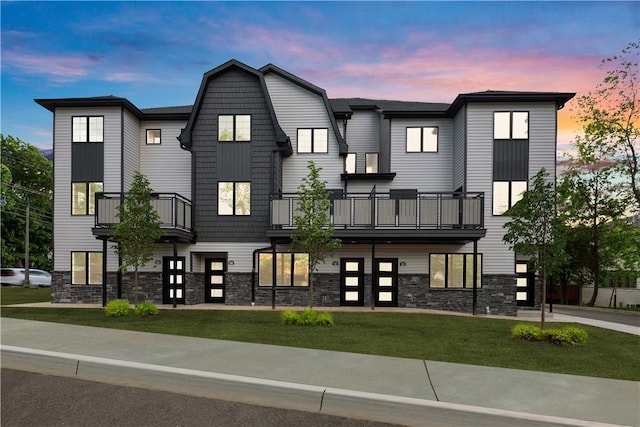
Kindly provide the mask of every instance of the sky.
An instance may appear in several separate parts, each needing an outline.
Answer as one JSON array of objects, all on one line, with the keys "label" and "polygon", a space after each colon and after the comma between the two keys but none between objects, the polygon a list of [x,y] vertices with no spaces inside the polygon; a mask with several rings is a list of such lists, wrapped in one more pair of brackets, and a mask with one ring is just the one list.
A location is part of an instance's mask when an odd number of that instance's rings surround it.
[{"label": "sky", "polygon": [[[579,96],[595,89],[604,76],[600,60],[619,54],[624,47],[640,38],[640,2],[436,2],[422,1],[400,2],[253,2],[87,1],[59,2],[1,1],[1,88],[0,133],[16,137],[43,149],[52,147],[52,113],[35,103],[34,99],[113,95],[126,98],[140,108],[193,104],[204,73],[234,58],[256,69],[272,63],[326,90],[330,98],[353,97],[451,103],[458,94],[488,90],[576,92]],[[575,99],[559,112],[558,135],[559,155],[568,150],[578,128],[575,118]]]}]

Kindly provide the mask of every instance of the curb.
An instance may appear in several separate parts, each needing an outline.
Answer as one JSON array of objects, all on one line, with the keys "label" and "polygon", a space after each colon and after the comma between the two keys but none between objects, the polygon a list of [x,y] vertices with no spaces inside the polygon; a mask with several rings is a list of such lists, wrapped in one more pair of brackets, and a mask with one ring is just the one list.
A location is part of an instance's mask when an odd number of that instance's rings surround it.
[{"label": "curb", "polygon": [[611,424],[474,406],[325,387],[211,372],[202,371],[96,357],[10,346],[0,345],[3,368],[112,384],[123,386],[149,389],[207,398],[241,402],[250,404],[411,426],[440,425],[465,427],[471,425],[482,427],[519,425],[523,427],[544,426],[565,426],[594,427],[615,426]]}]

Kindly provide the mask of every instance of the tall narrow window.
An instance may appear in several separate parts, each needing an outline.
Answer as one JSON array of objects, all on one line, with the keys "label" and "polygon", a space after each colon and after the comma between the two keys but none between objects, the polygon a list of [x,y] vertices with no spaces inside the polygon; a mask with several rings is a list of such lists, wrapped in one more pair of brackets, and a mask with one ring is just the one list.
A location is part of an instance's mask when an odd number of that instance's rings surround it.
[{"label": "tall narrow window", "polygon": [[104,126],[104,118],[101,116],[85,116],[83,117],[72,117],[72,142],[103,142]]},{"label": "tall narrow window", "polygon": [[324,128],[319,128],[317,129],[298,129],[297,136],[297,149],[298,153],[328,153],[328,129]]},{"label": "tall narrow window", "polygon": [[251,115],[220,115],[218,118],[218,141],[229,142],[247,142],[251,140]]},{"label": "tall narrow window", "polygon": [[368,173],[378,173],[378,153],[366,153],[365,156],[365,172]]},{"label": "tall narrow window", "polygon": [[161,130],[159,129],[147,129],[146,133],[147,135],[146,140],[146,144],[149,145],[153,145],[160,144],[161,142]]},{"label": "tall narrow window", "polygon": [[95,194],[103,191],[103,182],[72,182],[72,215],[95,215]]},{"label": "tall narrow window", "polygon": [[250,215],[251,207],[251,182],[218,182],[218,215]]},{"label": "tall narrow window", "polygon": [[406,152],[438,152],[438,127],[408,127],[407,131]]},{"label": "tall narrow window", "polygon": [[98,285],[102,284],[103,278],[103,254],[100,252],[86,252],[71,252],[72,276],[72,285]]},{"label": "tall narrow window", "polygon": [[356,163],[357,157],[356,153],[348,153],[345,159],[345,173],[350,174],[356,173]]}]

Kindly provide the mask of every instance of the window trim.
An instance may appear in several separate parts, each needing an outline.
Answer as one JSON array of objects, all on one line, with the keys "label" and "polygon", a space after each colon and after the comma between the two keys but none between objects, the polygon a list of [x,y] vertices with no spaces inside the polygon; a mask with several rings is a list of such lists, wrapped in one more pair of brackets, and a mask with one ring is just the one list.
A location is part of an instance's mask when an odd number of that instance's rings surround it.
[{"label": "window trim", "polygon": [[[514,202],[513,200],[514,196],[513,191],[513,183],[525,183],[525,188],[523,192],[528,191],[528,180],[492,180],[492,216],[505,216],[506,212],[516,203],[522,198],[519,199]],[[508,195],[507,207],[504,211],[500,213],[496,213],[495,197],[496,193],[495,188],[495,184],[500,182],[501,183],[508,183],[508,188],[507,197]]]},{"label": "window trim", "polygon": [[[329,132],[328,128],[319,128],[297,128],[296,135],[296,152],[299,154],[329,154]],[[300,136],[300,131],[304,131],[306,130],[311,131],[311,146],[310,151],[300,151],[300,142],[299,144]],[[319,131],[322,130],[326,132],[326,151],[317,151],[315,145],[316,135],[316,131]]]},{"label": "window trim", "polygon": [[[103,275],[104,267],[104,257],[102,251],[70,251],[71,279],[71,286],[101,286],[104,282],[105,279]],[[101,258],[102,263],[101,263],[99,272],[100,272],[101,279],[100,283],[90,283],[90,254],[99,254]],[[74,283],[74,254],[79,254],[84,254],[84,283]]]},{"label": "window trim", "polygon": [[[429,253],[429,269],[428,273],[429,281],[429,289],[467,290],[473,289],[473,283],[467,284],[467,270],[471,270],[473,274],[473,253],[464,252],[466,253]],[[463,256],[462,281],[462,286],[458,287],[449,287],[449,256],[453,256]],[[432,258],[435,255],[439,255],[444,256],[444,266],[445,270],[444,285],[443,287],[434,287],[431,280]],[[476,255],[480,258],[478,264],[478,270],[479,268],[477,279],[479,282],[476,289],[482,289],[483,261],[483,253],[477,253]],[[467,261],[470,257],[469,266]]]},{"label": "window trim", "polygon": [[[71,116],[71,142],[84,144],[85,143],[97,144],[104,143],[104,115],[77,115]],[[86,140],[82,141],[75,141],[74,120],[77,118],[84,118],[87,120],[86,127],[86,134],[85,136]],[[90,137],[91,133],[90,120],[88,120],[92,118],[98,118],[102,119],[102,126],[101,139],[98,141],[91,141]]]},{"label": "window trim", "polygon": [[[231,216],[241,216],[245,217],[251,215],[251,181],[218,181],[217,190],[217,215],[220,216],[230,217]],[[249,184],[249,212],[246,214],[241,214],[237,213],[237,201],[236,197],[237,191],[237,184]],[[232,213],[220,213],[220,205],[221,207],[220,198],[220,184],[228,184],[233,183],[232,205]]]},{"label": "window trim", "polygon": [[[289,280],[289,284],[276,284],[275,287],[280,288],[295,288],[308,289],[310,277],[309,278],[308,258],[308,254],[300,252],[276,252],[276,258],[280,255],[290,255],[291,270]],[[307,258],[306,279],[307,283],[304,285],[296,285],[295,278],[295,257],[306,254]],[[261,278],[260,257],[264,256],[273,257],[273,252],[259,252],[258,269],[258,288],[264,288],[273,287],[273,283],[267,284],[261,284]],[[272,266],[268,273],[272,273]],[[271,259],[271,264],[273,267],[273,259]],[[270,274],[270,278],[272,281],[272,277]],[[276,276],[278,277],[277,271]]]},{"label": "window trim", "polygon": [[[439,153],[439,126],[407,126],[405,133],[405,153]],[[409,129],[420,129],[420,151],[411,150],[410,152],[408,145],[409,144],[408,137]],[[425,147],[426,142],[424,137],[425,133],[425,129],[436,129],[436,150],[426,150]]]},{"label": "window trim", "polygon": [[[146,139],[145,141],[146,145],[161,145],[162,141],[162,129],[151,128],[150,129],[146,129]],[[149,142],[149,132],[152,131],[156,131],[159,133],[158,136],[158,142]]]},{"label": "window trim", "polygon": [[[71,216],[91,216],[95,215],[96,203],[93,204],[93,212],[90,212],[90,204],[89,202],[91,198],[95,201],[95,195],[104,192],[104,181],[71,181]],[[74,184],[84,184],[84,187],[86,196],[85,200],[84,213],[74,213]],[[102,189],[93,193],[93,198],[90,193],[91,185],[89,184],[102,184]]]},{"label": "window trim", "polygon": [[[493,111],[493,140],[517,140],[524,141],[530,139],[530,118],[531,116],[530,111],[519,110],[502,111]],[[509,137],[503,138],[496,138],[496,114],[504,114],[509,113]],[[526,131],[527,138],[514,138],[514,114],[521,114],[523,113],[527,113],[526,124],[527,126]]]},{"label": "window trim", "polygon": [[[218,143],[250,143],[252,139],[252,122],[253,122],[251,114],[218,114],[217,119],[217,134],[216,138]],[[220,117],[233,117],[232,133],[233,132],[231,140],[220,140]],[[238,140],[237,138],[238,134],[237,130],[237,117],[241,116],[249,118],[249,135],[248,139],[244,140]]]}]

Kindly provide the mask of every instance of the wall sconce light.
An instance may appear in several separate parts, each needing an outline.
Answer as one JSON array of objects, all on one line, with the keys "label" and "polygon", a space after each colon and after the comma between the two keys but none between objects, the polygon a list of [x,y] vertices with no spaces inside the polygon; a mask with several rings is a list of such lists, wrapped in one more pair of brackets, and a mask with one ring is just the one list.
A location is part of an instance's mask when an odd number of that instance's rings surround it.
[{"label": "wall sconce light", "polygon": [[161,263],[161,260],[155,260],[155,264],[158,265],[162,264]]},{"label": "wall sconce light", "polygon": [[334,266],[338,266],[339,262],[338,264],[338,261],[333,261],[332,264]]},{"label": "wall sconce light", "polygon": [[398,264],[403,267],[406,266],[406,262],[402,261]]},{"label": "wall sconce light", "polygon": [[229,260],[228,263],[230,265],[234,265],[234,260]]}]

